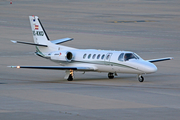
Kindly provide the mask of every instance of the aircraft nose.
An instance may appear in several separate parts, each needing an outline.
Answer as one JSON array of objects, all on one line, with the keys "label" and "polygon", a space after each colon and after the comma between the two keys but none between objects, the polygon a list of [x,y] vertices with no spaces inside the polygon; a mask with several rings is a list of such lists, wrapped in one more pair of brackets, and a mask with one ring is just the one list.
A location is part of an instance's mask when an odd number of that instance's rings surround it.
[{"label": "aircraft nose", "polygon": [[136,62],[137,68],[144,73],[149,74],[149,73],[153,73],[157,71],[157,68],[154,64],[147,61],[141,60],[143,61],[140,61]]},{"label": "aircraft nose", "polygon": [[144,72],[147,73],[153,73],[157,71],[157,68],[154,64],[150,63],[146,63],[144,66]]}]

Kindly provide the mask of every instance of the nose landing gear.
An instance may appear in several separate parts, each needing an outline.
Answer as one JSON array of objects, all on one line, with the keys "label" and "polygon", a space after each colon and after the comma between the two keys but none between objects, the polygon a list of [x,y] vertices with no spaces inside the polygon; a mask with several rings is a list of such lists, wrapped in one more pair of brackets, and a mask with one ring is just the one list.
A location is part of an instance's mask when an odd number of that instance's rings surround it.
[{"label": "nose landing gear", "polygon": [[144,81],[144,77],[142,75],[138,75],[138,78],[139,82],[143,82]]}]

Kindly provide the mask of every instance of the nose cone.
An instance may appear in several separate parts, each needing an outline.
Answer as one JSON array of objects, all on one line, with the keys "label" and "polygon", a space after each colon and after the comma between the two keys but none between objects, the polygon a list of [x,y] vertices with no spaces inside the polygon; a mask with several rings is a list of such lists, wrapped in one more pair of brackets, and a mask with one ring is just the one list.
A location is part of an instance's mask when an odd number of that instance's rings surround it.
[{"label": "nose cone", "polygon": [[146,73],[153,73],[157,71],[157,67],[153,64],[149,62],[148,61],[145,65],[144,63],[144,68],[143,69],[145,70],[142,70]]},{"label": "nose cone", "polygon": [[134,62],[139,70],[142,72],[147,74],[156,72],[157,70],[157,68],[154,64],[147,61],[141,60],[142,61],[138,61]]}]

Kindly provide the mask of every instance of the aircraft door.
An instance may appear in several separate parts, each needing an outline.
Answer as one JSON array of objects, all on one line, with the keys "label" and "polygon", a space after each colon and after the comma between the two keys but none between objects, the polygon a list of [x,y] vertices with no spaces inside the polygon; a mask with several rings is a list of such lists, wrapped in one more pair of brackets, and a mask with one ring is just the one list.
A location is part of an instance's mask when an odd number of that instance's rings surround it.
[{"label": "aircraft door", "polygon": [[105,65],[111,65],[110,61],[112,54],[113,53],[107,53],[104,60]]}]

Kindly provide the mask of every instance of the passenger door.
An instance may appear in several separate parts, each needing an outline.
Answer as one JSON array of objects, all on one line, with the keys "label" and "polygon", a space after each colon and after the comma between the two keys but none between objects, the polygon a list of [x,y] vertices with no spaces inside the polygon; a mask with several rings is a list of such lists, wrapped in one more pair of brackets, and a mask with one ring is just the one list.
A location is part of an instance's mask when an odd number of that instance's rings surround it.
[{"label": "passenger door", "polygon": [[111,65],[110,60],[110,59],[112,55],[112,53],[107,53],[104,60],[104,64],[107,65]]}]

